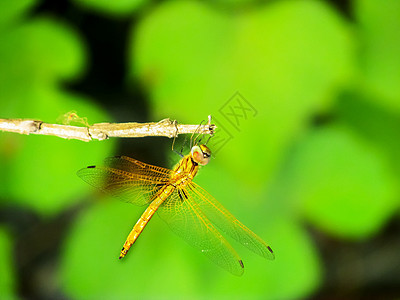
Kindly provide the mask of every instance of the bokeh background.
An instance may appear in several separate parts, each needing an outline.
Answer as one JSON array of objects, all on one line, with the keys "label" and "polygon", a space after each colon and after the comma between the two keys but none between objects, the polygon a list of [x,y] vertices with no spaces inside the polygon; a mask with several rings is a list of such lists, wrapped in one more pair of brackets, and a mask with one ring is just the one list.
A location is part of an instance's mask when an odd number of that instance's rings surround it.
[{"label": "bokeh background", "polygon": [[171,149],[172,140],[164,138],[119,139],[88,143],[45,136],[26,136],[0,132],[0,299],[284,299],[391,298],[400,297],[400,79],[400,0],[289,1],[221,0],[216,1],[82,0],[0,0],[0,118],[35,118],[47,122],[65,122],[64,114],[74,111],[90,123],[101,122],[157,121],[166,118],[176,119],[179,123],[197,124],[212,114],[219,129],[208,145],[215,151],[214,160],[195,179],[245,224],[266,240],[276,252],[276,261],[263,260],[233,241],[246,266],[245,274],[238,278],[221,269],[172,233],[157,216],[153,219],[123,262],[118,260],[119,248],[144,209],[110,199],[94,190],[76,176],[78,169],[101,162],[106,156],[127,155],[152,164],[170,167],[180,159]]}]

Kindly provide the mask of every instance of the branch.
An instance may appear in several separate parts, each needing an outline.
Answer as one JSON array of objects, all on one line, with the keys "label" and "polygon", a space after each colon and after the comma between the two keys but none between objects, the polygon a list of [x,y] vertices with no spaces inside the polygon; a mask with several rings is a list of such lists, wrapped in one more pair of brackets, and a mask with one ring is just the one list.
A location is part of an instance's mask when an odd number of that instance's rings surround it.
[{"label": "branch", "polygon": [[11,132],[28,135],[33,134],[56,136],[67,139],[75,139],[88,142],[94,140],[104,140],[110,137],[137,137],[154,136],[175,137],[179,134],[188,134],[192,133],[203,134],[213,134],[216,127],[214,124],[211,124],[211,116],[209,116],[208,123],[204,125],[183,125],[169,119],[165,119],[158,122],[144,123],[98,123],[91,125],[86,125],[85,127],[57,124],[51,124],[36,120],[22,119],[0,119],[0,131]]}]

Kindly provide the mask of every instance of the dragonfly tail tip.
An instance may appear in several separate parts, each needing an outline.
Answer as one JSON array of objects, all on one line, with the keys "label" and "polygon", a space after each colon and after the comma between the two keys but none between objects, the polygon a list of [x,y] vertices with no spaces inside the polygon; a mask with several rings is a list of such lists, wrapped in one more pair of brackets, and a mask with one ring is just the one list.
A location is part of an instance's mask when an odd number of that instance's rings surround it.
[{"label": "dragonfly tail tip", "polygon": [[241,268],[244,268],[244,264],[242,260],[239,260],[239,265],[240,263]]}]

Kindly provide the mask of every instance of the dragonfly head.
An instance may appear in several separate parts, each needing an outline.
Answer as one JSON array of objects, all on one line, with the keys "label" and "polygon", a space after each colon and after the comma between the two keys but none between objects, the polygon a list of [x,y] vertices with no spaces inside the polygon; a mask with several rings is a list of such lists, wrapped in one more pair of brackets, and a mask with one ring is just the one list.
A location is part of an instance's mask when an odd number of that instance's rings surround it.
[{"label": "dragonfly head", "polygon": [[207,146],[203,145],[197,146],[198,145],[194,146],[193,146],[191,150],[191,156],[194,162],[198,163],[198,164],[203,166],[207,164],[208,164],[211,155],[211,151]]}]

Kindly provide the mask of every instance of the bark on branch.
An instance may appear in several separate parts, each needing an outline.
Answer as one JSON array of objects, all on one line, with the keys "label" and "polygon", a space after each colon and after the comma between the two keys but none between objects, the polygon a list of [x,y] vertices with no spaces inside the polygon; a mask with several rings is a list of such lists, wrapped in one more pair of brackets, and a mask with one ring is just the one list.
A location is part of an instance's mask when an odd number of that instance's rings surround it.
[{"label": "bark on branch", "polygon": [[124,137],[128,138],[133,137],[162,136],[171,138],[175,137],[179,134],[188,134],[192,133],[203,134],[213,134],[216,127],[214,124],[211,124],[211,116],[209,116],[208,123],[204,125],[189,125],[179,124],[175,121],[169,119],[165,119],[158,122],[144,123],[97,123],[92,125],[88,125],[84,127],[58,124],[51,124],[36,120],[22,119],[0,119],[0,131],[11,132],[28,135],[31,134],[48,135],[55,136],[67,139],[75,139],[88,142],[94,140],[104,140],[113,137]]}]

